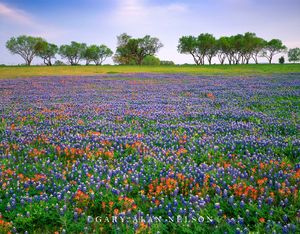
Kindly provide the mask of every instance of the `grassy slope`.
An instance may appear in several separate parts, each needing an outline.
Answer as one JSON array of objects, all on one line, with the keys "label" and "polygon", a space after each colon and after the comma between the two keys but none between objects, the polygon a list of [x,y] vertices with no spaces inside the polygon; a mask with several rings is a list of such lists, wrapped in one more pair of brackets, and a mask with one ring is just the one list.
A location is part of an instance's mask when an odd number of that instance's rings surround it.
[{"label": "grassy slope", "polygon": [[75,76],[80,75],[93,75],[102,74],[125,73],[188,73],[192,74],[215,75],[247,75],[288,73],[300,72],[300,64],[286,64],[282,65],[278,64],[257,64],[259,65],[252,64],[247,65],[224,65],[186,66],[108,66],[55,66],[51,67],[37,66],[26,67],[18,66],[6,66],[0,67],[0,79],[21,77],[42,76],[50,76],[73,75]]}]

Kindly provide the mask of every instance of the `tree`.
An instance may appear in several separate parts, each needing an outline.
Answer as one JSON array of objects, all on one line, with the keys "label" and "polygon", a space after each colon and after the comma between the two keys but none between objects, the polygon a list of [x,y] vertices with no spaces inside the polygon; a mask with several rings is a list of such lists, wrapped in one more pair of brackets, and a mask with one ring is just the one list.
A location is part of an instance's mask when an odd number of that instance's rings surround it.
[{"label": "tree", "polygon": [[37,56],[38,56],[43,59],[45,65],[49,66],[53,66],[52,65],[51,59],[54,58],[58,51],[58,49],[57,45],[49,43],[45,41],[41,41],[43,42],[39,42],[36,47],[37,47]]},{"label": "tree", "polygon": [[85,43],[80,43],[73,41],[72,41],[70,45],[64,45],[60,46],[59,53],[62,57],[63,58],[67,59],[70,64],[73,65],[77,65],[84,56],[85,50],[86,52],[86,47],[87,47]]},{"label": "tree", "polygon": [[242,34],[238,34],[233,36],[232,35],[230,42],[231,42],[232,54],[233,61],[235,64],[239,64],[241,59],[242,59],[244,43],[244,38]]},{"label": "tree", "polygon": [[179,39],[178,52],[184,54],[189,54],[193,56],[194,62],[198,65],[206,64],[205,63],[205,57],[206,57],[210,65],[212,59],[217,53],[218,51],[217,46],[217,42],[213,35],[212,34],[204,33],[206,34],[201,34],[197,37],[191,36],[184,36]]},{"label": "tree", "polygon": [[117,36],[118,43],[117,44],[117,49],[115,54],[113,58],[114,62],[120,64],[129,64],[133,65],[136,64],[134,57],[136,46],[133,45],[135,41],[136,40],[132,41],[132,37],[126,34],[126,33],[120,34],[122,35]]},{"label": "tree", "polygon": [[184,54],[188,54],[192,55],[193,58],[196,65],[199,65],[200,63],[199,59],[198,50],[196,49],[197,39],[193,36],[184,36],[179,39],[179,43],[177,48],[179,53]]},{"label": "tree", "polygon": [[93,61],[96,65],[100,65],[104,62],[106,58],[110,57],[113,53],[111,49],[104,45],[96,46],[98,45],[92,45],[87,47],[83,54],[83,58],[86,59],[86,65],[90,65],[88,64]]},{"label": "tree", "polygon": [[235,59],[234,55],[235,55],[234,41],[234,37],[232,36],[229,37],[225,36],[226,37],[221,37],[219,40],[219,45],[220,43],[222,54],[223,52],[224,56],[225,54],[229,64],[232,65],[230,64],[234,63]]},{"label": "tree", "polygon": [[291,62],[299,62],[300,60],[300,48],[292,48],[294,49],[290,49],[288,52],[288,61]]},{"label": "tree", "polygon": [[254,45],[253,46],[252,57],[255,63],[258,64],[258,57],[261,52],[267,43],[264,39],[257,37],[256,36],[253,40]]},{"label": "tree", "polygon": [[[247,32],[243,35],[241,54],[242,58],[242,64],[249,64],[249,62],[255,52],[256,49],[257,37],[255,33]],[[259,52],[261,50],[260,48]]]},{"label": "tree", "polygon": [[[210,64],[211,64],[212,58],[217,54],[218,50],[217,45],[217,41],[213,35],[211,34],[207,34],[207,33],[205,34],[201,34],[198,38],[198,45],[199,51],[201,48],[201,50],[206,57],[209,63]],[[204,63],[204,58],[203,60],[203,65]]]},{"label": "tree", "polygon": [[262,56],[267,58],[270,64],[272,63],[273,56],[279,53],[284,52],[286,50],[286,46],[284,46],[281,40],[277,39],[273,39],[266,43],[262,51]]},{"label": "tree", "polygon": [[118,36],[118,44],[115,56],[114,55],[114,60],[116,63],[123,64],[136,64],[141,65],[143,60],[146,56],[154,56],[163,45],[159,40],[158,38],[152,37],[148,35],[142,38],[133,38],[125,33]]},{"label": "tree", "polygon": [[93,61],[94,61],[96,65],[101,65],[107,58],[112,56],[113,55],[113,51],[105,45],[102,45],[98,46],[97,52],[97,56],[95,57]]},{"label": "tree", "polygon": [[142,65],[149,65],[156,66],[160,65],[160,61],[159,58],[158,58],[154,56],[149,55],[145,57],[142,62]]},{"label": "tree", "polygon": [[285,60],[283,56],[282,55],[279,59],[279,63],[282,64],[284,64]]},{"label": "tree", "polygon": [[38,45],[45,40],[39,37],[35,37],[23,35],[22,36],[10,38],[6,43],[6,46],[9,51],[13,54],[17,54],[21,56],[25,61],[26,65],[30,66],[31,63],[34,57],[36,56],[39,49]]},{"label": "tree", "polygon": [[86,65],[89,65],[93,60],[97,58],[97,54],[98,46],[96,45],[92,45],[87,47],[86,47],[85,51],[83,53],[83,57],[86,61]]},{"label": "tree", "polygon": [[[230,45],[229,38],[224,36],[224,37],[219,38],[217,41],[218,57],[219,60],[222,65],[223,65],[226,59],[227,58],[230,51]],[[228,62],[231,63],[230,59],[228,59]]]}]

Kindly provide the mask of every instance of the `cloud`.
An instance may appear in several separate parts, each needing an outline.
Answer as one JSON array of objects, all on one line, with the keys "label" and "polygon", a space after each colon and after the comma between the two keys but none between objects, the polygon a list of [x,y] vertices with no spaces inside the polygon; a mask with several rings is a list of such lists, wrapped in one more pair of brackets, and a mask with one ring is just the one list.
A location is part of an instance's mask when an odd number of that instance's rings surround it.
[{"label": "cloud", "polygon": [[182,3],[160,4],[161,5],[154,4],[150,4],[149,1],[143,0],[116,0],[117,4],[116,9],[111,17],[113,19],[121,24],[134,23],[138,25],[145,23],[162,21],[174,16],[175,15],[185,13],[188,11],[188,6]]},{"label": "cloud", "polygon": [[29,34],[32,36],[36,36],[43,37],[50,40],[58,38],[65,34],[66,34],[66,30],[63,30],[57,27],[47,23],[43,23],[42,21],[37,19],[25,11],[12,7],[0,2],[0,18],[3,22],[2,27],[3,34],[9,36],[14,36],[18,34]]},{"label": "cloud", "polygon": [[25,12],[21,10],[8,6],[3,3],[0,3],[0,16],[7,18],[9,21],[15,23],[28,26],[32,26],[35,27],[36,25],[31,16],[30,16]]}]

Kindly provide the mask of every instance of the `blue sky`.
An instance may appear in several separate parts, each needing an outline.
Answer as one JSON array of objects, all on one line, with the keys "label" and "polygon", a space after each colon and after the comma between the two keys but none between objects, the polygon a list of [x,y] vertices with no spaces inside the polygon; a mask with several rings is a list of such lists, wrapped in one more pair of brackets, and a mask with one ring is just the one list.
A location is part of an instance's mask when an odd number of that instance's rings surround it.
[{"label": "blue sky", "polygon": [[[300,0],[294,0],[184,0],[166,0],[162,1],[156,0],[74,0],[70,1],[62,0],[0,0],[0,64],[16,64],[24,62],[16,55],[11,55],[5,47],[5,43],[10,37],[24,34],[43,37],[48,41],[59,45],[69,43],[73,40],[90,44],[106,44],[115,51],[116,41],[116,36],[124,32],[135,37],[141,37],[147,34],[160,38],[164,46],[157,55],[161,60],[172,60],[178,63],[193,63],[191,56],[177,54],[178,37],[185,35],[197,35],[201,33],[211,33],[218,37],[224,35],[231,35],[250,31],[265,39],[280,38],[289,48],[300,47]],[[34,63],[39,64],[41,60],[35,59]],[[111,63],[111,58],[106,62]]]}]

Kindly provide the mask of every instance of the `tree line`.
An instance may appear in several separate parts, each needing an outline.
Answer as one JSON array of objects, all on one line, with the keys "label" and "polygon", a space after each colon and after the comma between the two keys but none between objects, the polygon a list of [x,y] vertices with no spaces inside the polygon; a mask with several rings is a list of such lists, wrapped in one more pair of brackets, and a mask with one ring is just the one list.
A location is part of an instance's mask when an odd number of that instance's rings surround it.
[{"label": "tree line", "polygon": [[273,39],[269,41],[264,40],[263,38],[257,37],[255,33],[248,32],[244,34],[239,34],[231,36],[223,36],[218,39],[211,34],[207,33],[203,33],[196,37],[194,36],[184,36],[179,39],[178,52],[184,54],[188,54],[193,57],[194,61],[197,65],[201,65],[205,64],[205,58],[211,65],[213,57],[217,57],[220,63],[224,64],[227,59],[228,64],[248,64],[251,59],[257,64],[258,62],[258,57],[263,57],[267,58],[268,62],[272,63],[273,56],[279,53],[285,52],[287,48],[283,44],[281,40],[277,39]]},{"label": "tree line", "polygon": [[[71,65],[78,65],[81,61],[85,61],[86,65],[93,63],[96,65],[101,65],[109,57],[113,56],[113,60],[116,64],[133,65],[174,65],[173,61],[160,61],[155,55],[163,45],[158,38],[147,35],[141,38],[135,38],[125,33],[117,36],[117,47],[115,53],[104,44],[98,45],[90,45],[73,41],[69,44],[58,46],[40,37],[35,37],[23,35],[18,37],[13,37],[8,40],[6,44],[7,49],[13,54],[19,54],[24,60],[26,65],[30,65],[35,57],[41,58],[46,66],[51,66],[57,54],[58,54]],[[253,33],[248,32],[244,34],[239,34],[232,36],[224,36],[217,39],[211,34],[203,33],[198,36],[183,36],[179,39],[179,43],[177,48],[179,53],[192,55],[196,65],[204,65],[206,59],[210,65],[214,57],[218,58],[220,63],[223,64],[227,61],[230,64],[247,64],[252,60],[258,64],[258,57],[266,57],[271,64],[274,55],[287,51],[286,46],[278,39],[274,39],[267,41]],[[288,51],[289,62],[295,62],[300,61],[300,48],[295,48]],[[56,64],[64,63],[57,60]]]},{"label": "tree line", "polygon": [[105,45],[88,45],[84,43],[80,43],[73,41],[68,45],[62,45],[59,47],[56,45],[48,42],[44,39],[39,37],[35,37],[23,35],[16,38],[14,36],[7,41],[6,46],[11,53],[20,55],[24,60],[26,65],[30,65],[34,57],[39,57],[43,60],[45,65],[52,66],[52,59],[58,54],[63,58],[67,60],[71,65],[77,65],[81,60],[85,59],[87,65],[93,62],[97,65],[101,65],[105,60],[113,54],[112,50]]}]

